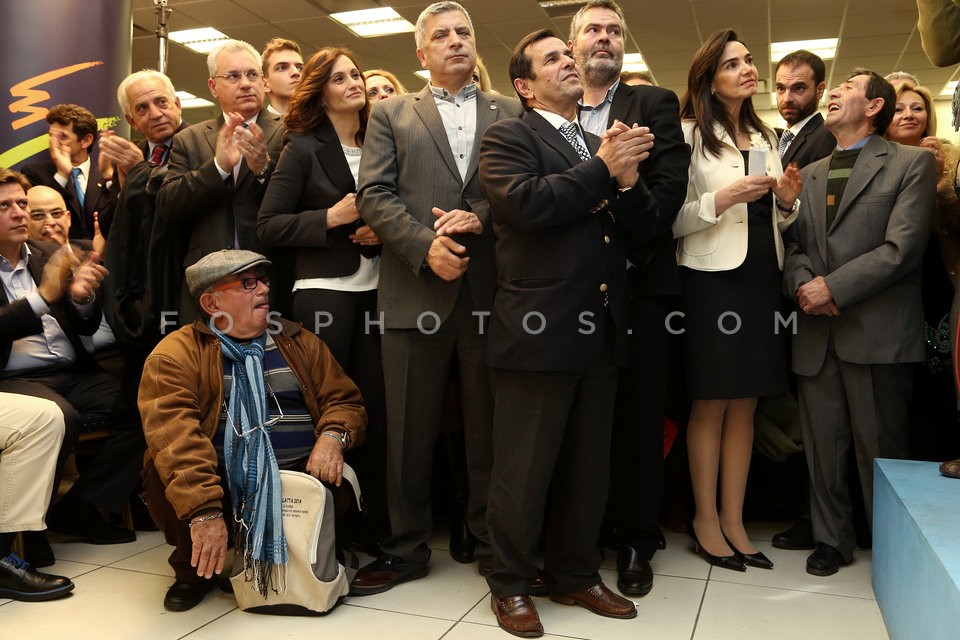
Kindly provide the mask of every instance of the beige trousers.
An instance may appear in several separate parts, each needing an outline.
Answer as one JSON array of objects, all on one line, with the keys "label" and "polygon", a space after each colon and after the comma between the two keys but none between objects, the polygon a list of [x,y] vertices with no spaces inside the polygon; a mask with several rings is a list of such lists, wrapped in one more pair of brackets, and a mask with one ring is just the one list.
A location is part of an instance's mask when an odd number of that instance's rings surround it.
[{"label": "beige trousers", "polygon": [[64,435],[64,419],[61,411],[53,401],[19,394],[0,393],[0,533],[45,530],[44,516],[49,505],[58,454]]}]

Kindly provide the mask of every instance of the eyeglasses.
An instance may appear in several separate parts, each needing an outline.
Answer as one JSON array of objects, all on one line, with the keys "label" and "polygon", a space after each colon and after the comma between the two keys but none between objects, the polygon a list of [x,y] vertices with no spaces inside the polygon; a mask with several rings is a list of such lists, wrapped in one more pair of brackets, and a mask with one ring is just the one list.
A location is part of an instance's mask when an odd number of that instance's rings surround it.
[{"label": "eyeglasses", "polygon": [[226,401],[222,402],[223,411],[226,416],[226,420],[228,425],[239,438],[250,434],[262,428],[273,426],[286,417],[284,413],[277,397],[269,383],[265,381],[268,394],[273,400],[276,406],[279,415],[270,418],[258,425],[246,430],[241,431],[233,421]]},{"label": "eyeglasses", "polygon": [[268,287],[270,283],[269,277],[265,275],[257,277],[249,277],[240,279],[208,290],[210,292],[216,292],[238,287],[242,286],[243,290],[251,291],[257,288],[258,283],[262,283]]},{"label": "eyeglasses", "polygon": [[220,78],[225,80],[230,84],[236,84],[240,81],[242,77],[246,77],[251,83],[258,81],[262,78],[262,74],[259,70],[251,69],[244,72],[232,71],[223,74],[211,76],[214,78]]},{"label": "eyeglasses", "polygon": [[31,220],[39,222],[45,220],[47,216],[48,216],[54,219],[59,219],[65,215],[65,210],[61,209],[53,209],[55,210],[45,211],[32,210],[30,214]]}]

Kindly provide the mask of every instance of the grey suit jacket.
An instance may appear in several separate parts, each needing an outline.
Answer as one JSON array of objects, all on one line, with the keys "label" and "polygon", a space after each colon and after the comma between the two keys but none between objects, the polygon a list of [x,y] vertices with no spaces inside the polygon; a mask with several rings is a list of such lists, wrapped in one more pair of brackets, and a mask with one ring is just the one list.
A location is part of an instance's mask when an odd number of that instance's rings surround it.
[{"label": "grey suit jacket", "polygon": [[936,192],[936,170],[933,155],[923,149],[899,145],[874,134],[862,150],[850,176],[832,226],[826,229],[826,193],[830,156],[804,168],[800,210],[796,222],[787,233],[786,257],[783,278],[785,294],[794,301],[797,288],[818,276],[823,276],[842,315],[835,317],[807,315],[797,309],[797,330],[792,341],[793,369],[798,375],[813,376],[822,368],[830,336],[839,359],[856,364],[882,364],[921,361],[925,356],[920,280],[921,260],[930,232]]},{"label": "grey suit jacket", "polygon": [[[489,207],[482,193],[477,173],[480,140],[487,126],[498,120],[521,115],[522,109],[517,99],[477,91],[477,128],[465,180],[461,180],[433,94],[427,86],[418,93],[376,102],[368,123],[360,169],[357,205],[362,217],[383,242],[378,301],[379,310],[384,314],[384,328],[415,328],[422,312],[434,312],[442,323],[453,308],[458,296],[462,279],[447,283],[424,266],[429,247],[435,237],[433,207],[474,211],[483,226],[483,235],[467,234],[453,237],[466,247],[471,260],[466,274],[475,307],[480,310],[490,310],[495,285],[494,242]],[[432,315],[422,319],[423,327],[430,328]]]}]

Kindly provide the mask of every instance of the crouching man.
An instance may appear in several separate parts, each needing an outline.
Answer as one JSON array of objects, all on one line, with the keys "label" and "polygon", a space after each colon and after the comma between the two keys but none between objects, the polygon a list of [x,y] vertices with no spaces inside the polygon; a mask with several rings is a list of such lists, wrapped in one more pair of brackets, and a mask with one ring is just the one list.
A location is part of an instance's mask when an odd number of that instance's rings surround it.
[{"label": "crouching man", "polygon": [[143,474],[144,496],[152,517],[175,549],[169,559],[177,578],[163,599],[166,610],[183,611],[195,607],[214,586],[224,567],[230,524],[237,522],[236,560],[254,575],[271,576],[286,560],[280,513],[280,469],[304,471],[331,485],[341,485],[344,451],[362,442],[367,420],[360,393],[318,337],[268,311],[269,283],[264,270],[271,263],[258,253],[242,250],[224,250],[207,255],[186,270],[187,287],[198,306],[200,319],[164,338],[146,360],[139,390],[139,406],[148,447]]}]

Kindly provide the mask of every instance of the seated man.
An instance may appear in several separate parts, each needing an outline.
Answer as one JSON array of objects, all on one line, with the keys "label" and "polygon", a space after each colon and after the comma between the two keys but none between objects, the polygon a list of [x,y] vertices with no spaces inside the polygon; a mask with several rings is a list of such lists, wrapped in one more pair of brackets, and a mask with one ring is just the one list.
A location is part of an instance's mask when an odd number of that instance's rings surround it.
[{"label": "seated man", "polygon": [[[81,336],[93,335],[100,325],[101,313],[95,296],[106,273],[94,251],[88,254],[70,247],[28,240],[29,206],[26,192],[31,186],[22,174],[0,168],[0,359],[0,391],[41,397],[54,401],[63,413],[66,430],[57,465],[58,472],[72,449],[81,429],[81,414],[109,414],[110,436],[81,472],[80,477],[67,494],[50,508],[47,522],[52,530],[68,533],[94,544],[110,544],[134,541],[134,532],[106,522],[96,508],[118,513],[133,491],[142,462],[143,438],[131,406],[125,410],[120,399],[120,380],[100,370],[81,343]],[[53,565],[54,557],[42,533],[36,532],[24,540],[29,562],[38,567]]]},{"label": "seated man", "polygon": [[269,576],[284,560],[279,506],[280,498],[279,469],[303,471],[337,487],[341,484],[344,451],[363,442],[367,418],[360,393],[317,336],[269,313],[269,285],[263,269],[271,264],[261,255],[247,250],[222,250],[205,256],[186,270],[187,287],[198,305],[201,319],[166,336],[146,360],[139,392],[139,405],[148,448],[143,474],[144,498],[154,519],[174,549],[169,559],[177,578],[163,599],[166,610],[183,611],[195,607],[216,584],[215,574],[222,573],[229,534],[224,514],[231,524],[242,514],[235,558],[253,573]]},{"label": "seated man", "polygon": [[63,597],[75,587],[69,578],[37,572],[10,550],[17,532],[25,531],[41,531],[45,528],[44,515],[51,499],[57,457],[64,434],[64,421],[62,413],[52,401],[21,395],[0,393],[0,485],[3,489],[0,493],[0,597],[24,601],[40,601]]}]

